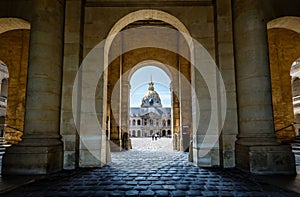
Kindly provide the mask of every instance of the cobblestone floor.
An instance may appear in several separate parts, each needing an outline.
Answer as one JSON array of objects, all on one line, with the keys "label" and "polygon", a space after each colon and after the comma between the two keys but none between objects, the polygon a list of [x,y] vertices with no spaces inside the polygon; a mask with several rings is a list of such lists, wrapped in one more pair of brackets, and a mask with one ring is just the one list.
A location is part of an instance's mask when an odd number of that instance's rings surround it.
[{"label": "cobblestone floor", "polygon": [[150,147],[149,143],[163,144],[164,140],[153,142],[149,140],[139,142],[145,144],[130,151],[114,153],[112,155],[112,162],[101,168],[79,169],[72,171],[66,171],[52,175],[45,179],[19,188],[3,195],[7,196],[86,196],[150,196],[171,196],[175,197],[186,196],[268,196],[272,197],[283,196],[300,196],[299,194],[287,191],[274,186],[256,181],[255,176],[251,176],[234,169],[227,170],[216,168],[205,168],[199,167],[187,161],[188,154],[180,152],[165,152],[158,148],[156,152],[145,147]]}]

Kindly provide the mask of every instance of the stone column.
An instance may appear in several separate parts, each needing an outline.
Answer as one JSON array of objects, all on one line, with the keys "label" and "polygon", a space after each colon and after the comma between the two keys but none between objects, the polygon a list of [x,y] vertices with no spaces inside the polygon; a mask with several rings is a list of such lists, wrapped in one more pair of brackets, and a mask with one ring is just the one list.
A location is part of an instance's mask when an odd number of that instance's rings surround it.
[{"label": "stone column", "polygon": [[267,30],[262,6],[260,0],[233,0],[233,7],[235,56],[237,81],[239,122],[239,132],[238,139],[236,143],[236,163],[237,167],[243,170],[259,174],[295,174],[294,158],[289,146],[279,146],[276,141],[274,132],[271,95],[270,76],[268,57]]},{"label": "stone column", "polygon": [[[110,67],[112,68],[109,70],[109,79],[112,84],[109,85],[109,98],[108,102],[110,102],[110,109],[109,107],[110,113],[110,137],[109,135],[110,141],[110,148],[112,152],[119,151],[120,151],[121,145],[120,132],[119,134],[120,128],[119,120],[120,116],[119,109],[120,96],[119,91],[120,93],[120,84],[115,85],[115,81],[117,81],[117,79],[113,79],[114,75],[115,74],[110,74],[111,73],[115,73],[119,72],[119,68],[115,65]],[[113,90],[118,93],[112,94],[112,88]]]},{"label": "stone column", "polygon": [[179,82],[179,86],[180,108],[180,131],[181,129],[180,136],[180,150],[183,151],[188,151],[193,147],[189,147],[190,145],[190,135],[192,118],[191,113],[192,115],[191,108],[192,110],[191,103],[191,94],[190,77],[191,79],[190,72],[190,66],[188,61],[181,57],[179,57],[179,69],[180,69],[178,73]]},{"label": "stone column", "polygon": [[[179,98],[178,83],[178,79],[174,77],[172,82],[171,83],[171,91],[172,103],[171,102],[172,109],[172,119],[173,119],[172,124],[172,128],[173,144],[173,150],[180,150],[180,130],[179,132],[180,126],[180,107]],[[164,126],[161,122],[162,126],[163,128]],[[175,76],[174,74],[173,76]]]},{"label": "stone column", "polygon": [[[222,132],[220,138],[221,141],[220,146],[220,150],[221,158],[220,163],[225,168],[230,168],[235,167],[235,145],[236,137],[238,133],[238,127],[237,104],[236,85],[234,61],[233,39],[232,18],[232,11],[227,7],[231,7],[231,0],[216,0],[217,22],[216,27],[217,35],[216,39],[217,39],[216,47],[218,52],[216,58],[216,62],[221,73],[226,90],[226,118],[224,124],[222,128]],[[222,103],[220,103],[221,107],[218,109],[222,111]],[[218,112],[221,114],[221,111]]]},{"label": "stone column", "polygon": [[[79,68],[82,61],[82,39],[80,39],[81,35],[82,29],[81,21],[83,13],[81,12],[83,5],[83,1],[77,1],[67,0],[66,3],[65,19],[64,54],[63,77],[62,86],[61,111],[61,117],[60,132],[62,136],[62,140],[64,145],[64,160],[63,165],[64,169],[74,169],[78,166],[79,160],[79,156],[78,149],[79,144],[78,142],[79,138],[78,131],[75,125],[75,119],[73,118],[72,99],[73,88],[75,79]],[[80,103],[78,100],[78,109],[80,109]],[[80,118],[79,114],[77,118]]]},{"label": "stone column", "polygon": [[65,0],[34,0],[32,8],[31,30],[29,63],[28,72],[27,85],[26,106],[24,134],[22,138],[23,141],[17,145],[10,148],[4,158],[4,174],[46,174],[62,170],[62,144],[59,133],[60,111],[61,83],[63,40],[64,8]]},{"label": "stone column", "polygon": [[[123,136],[126,131],[129,135],[130,134],[129,129],[129,104],[130,106],[129,99],[128,100],[130,93],[130,84],[128,80],[125,79],[129,78],[125,75],[121,77],[122,82],[121,87],[121,92],[120,105],[121,115],[120,122],[121,132],[122,146],[123,148],[128,149],[128,146],[127,148],[124,140],[123,141]],[[137,120],[136,123],[137,125]]]}]

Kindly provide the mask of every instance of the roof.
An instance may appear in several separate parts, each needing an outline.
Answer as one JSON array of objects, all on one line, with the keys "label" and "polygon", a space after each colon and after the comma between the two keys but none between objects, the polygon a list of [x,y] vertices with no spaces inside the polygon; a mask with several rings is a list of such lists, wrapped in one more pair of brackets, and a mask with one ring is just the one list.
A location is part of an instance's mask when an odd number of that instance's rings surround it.
[{"label": "roof", "polygon": [[171,108],[169,107],[151,107],[143,108],[137,107],[134,107],[130,108],[130,116],[143,116],[150,113],[153,113],[161,116],[166,115],[171,115]]}]

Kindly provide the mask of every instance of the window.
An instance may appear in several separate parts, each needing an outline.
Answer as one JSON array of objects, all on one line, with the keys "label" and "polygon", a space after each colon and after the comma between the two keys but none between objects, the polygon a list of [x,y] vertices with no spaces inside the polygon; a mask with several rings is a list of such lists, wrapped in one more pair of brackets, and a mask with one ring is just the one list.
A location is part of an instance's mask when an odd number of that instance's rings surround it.
[{"label": "window", "polygon": [[167,121],[167,126],[170,126],[171,124],[171,120],[169,118]]}]

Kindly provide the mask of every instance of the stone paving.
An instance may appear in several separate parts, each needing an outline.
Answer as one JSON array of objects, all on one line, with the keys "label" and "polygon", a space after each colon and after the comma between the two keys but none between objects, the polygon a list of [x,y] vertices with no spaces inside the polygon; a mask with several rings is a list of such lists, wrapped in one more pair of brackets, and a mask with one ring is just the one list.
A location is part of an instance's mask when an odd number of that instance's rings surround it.
[{"label": "stone paving", "polygon": [[132,146],[134,150],[144,150],[155,151],[172,152],[173,150],[172,140],[171,138],[167,138],[161,137],[163,138],[157,138],[157,140],[152,140],[152,138],[131,138]]},{"label": "stone paving", "polygon": [[[136,146],[137,141],[133,141],[133,150],[122,152],[112,153],[112,162],[101,168],[78,169],[71,171],[66,171],[52,175],[45,179],[19,188],[3,195],[6,196],[85,196],[131,196],[150,197],[155,196],[159,197],[166,196],[176,197],[185,196],[272,196],[300,196],[299,194],[287,191],[271,185],[257,181],[254,176],[250,176],[235,169],[205,168],[199,167],[187,161],[188,153],[164,151],[158,148],[155,152],[153,146],[156,142],[157,147],[162,147],[163,142],[168,142],[168,140],[163,139],[153,142],[149,140],[139,141],[140,147]],[[152,147],[150,151],[149,147]]]}]

